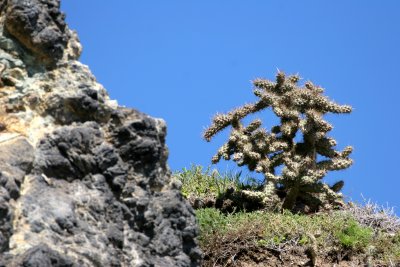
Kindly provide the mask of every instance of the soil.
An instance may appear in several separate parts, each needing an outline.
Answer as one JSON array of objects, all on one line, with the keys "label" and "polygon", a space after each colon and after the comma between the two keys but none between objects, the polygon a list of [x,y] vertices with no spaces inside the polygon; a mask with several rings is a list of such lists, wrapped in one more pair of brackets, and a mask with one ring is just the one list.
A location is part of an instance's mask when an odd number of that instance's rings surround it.
[{"label": "soil", "polygon": [[[377,264],[373,265],[369,265],[365,263],[365,259],[360,258],[344,259],[338,261],[338,257],[332,258],[317,258],[314,265],[304,248],[294,248],[289,251],[280,252],[276,250],[264,249],[260,247],[255,247],[245,251],[241,251],[223,259],[216,259],[209,255],[205,255],[203,266],[206,267],[217,267],[221,266],[228,267],[232,266],[239,267],[267,267],[290,266],[303,267],[307,266],[330,267],[350,267],[363,266],[367,267],[390,266]],[[391,265],[394,267],[400,266],[400,265]]]}]

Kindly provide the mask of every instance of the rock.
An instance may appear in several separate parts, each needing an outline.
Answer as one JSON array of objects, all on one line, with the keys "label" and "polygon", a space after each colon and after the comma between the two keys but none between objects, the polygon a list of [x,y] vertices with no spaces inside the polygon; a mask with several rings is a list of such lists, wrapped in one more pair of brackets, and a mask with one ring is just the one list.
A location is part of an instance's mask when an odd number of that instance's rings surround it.
[{"label": "rock", "polygon": [[77,37],[66,25],[57,0],[2,0],[0,4],[0,63],[2,67],[0,89],[0,266],[200,266],[201,254],[196,240],[198,232],[193,209],[181,195],[179,185],[173,182],[167,163],[168,151],[165,144],[166,126],[163,120],[153,118],[136,110],[118,106],[117,102],[110,99],[105,89],[99,84],[86,66],[77,61],[82,50]]},{"label": "rock", "polygon": [[64,14],[59,11],[60,4],[58,0],[8,0],[4,26],[10,35],[17,39],[21,44],[32,52],[40,60],[47,64],[53,64],[62,58],[65,47],[66,48],[68,40],[68,31],[66,31],[66,24],[64,21]]},{"label": "rock", "polygon": [[26,251],[22,256],[20,261],[17,266],[32,267],[73,267],[79,265],[74,264],[71,260],[63,256],[58,252],[51,249],[45,244],[40,244]]}]

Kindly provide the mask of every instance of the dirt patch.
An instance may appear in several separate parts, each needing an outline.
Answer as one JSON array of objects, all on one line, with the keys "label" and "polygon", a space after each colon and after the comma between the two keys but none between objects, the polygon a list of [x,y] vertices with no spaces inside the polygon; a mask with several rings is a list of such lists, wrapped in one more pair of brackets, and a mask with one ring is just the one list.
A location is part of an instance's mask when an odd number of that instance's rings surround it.
[{"label": "dirt patch", "polygon": [[246,267],[256,267],[269,266],[273,267],[282,266],[311,266],[330,267],[334,266],[339,267],[370,266],[400,266],[400,265],[379,264],[376,260],[368,265],[368,259],[367,255],[362,253],[354,255],[342,248],[336,247],[328,247],[314,251],[310,244],[302,245],[297,242],[284,242],[280,244],[263,244],[265,227],[259,222],[256,221],[243,227],[223,233],[217,231],[211,235],[207,235],[207,239],[201,240],[201,245],[204,255],[203,267],[213,267],[222,266],[227,267],[231,266]]},{"label": "dirt patch", "polygon": [[226,244],[218,249],[216,247],[213,253],[205,253],[205,256],[203,266],[206,267],[228,266],[247,267],[259,267],[298,266],[298,267],[309,266],[332,267],[332,266],[341,267],[368,266],[389,266],[387,265],[367,265],[364,259],[358,258],[354,258],[350,260],[343,260],[339,261],[329,257],[322,258],[317,257],[315,265],[313,263],[306,249],[301,247],[293,247],[284,251],[268,248],[264,248],[256,245],[252,246],[248,245],[242,246],[244,242],[239,240],[236,244],[232,243]]}]

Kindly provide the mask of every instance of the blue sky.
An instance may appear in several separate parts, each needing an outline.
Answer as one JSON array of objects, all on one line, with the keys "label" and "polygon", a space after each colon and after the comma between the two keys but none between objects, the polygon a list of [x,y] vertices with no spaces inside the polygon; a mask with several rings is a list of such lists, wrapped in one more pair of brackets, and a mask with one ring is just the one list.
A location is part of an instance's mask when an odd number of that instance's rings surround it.
[{"label": "blue sky", "polygon": [[[211,157],[228,136],[227,130],[210,143],[203,141],[200,134],[210,124],[212,116],[217,112],[226,112],[245,103],[255,101],[250,80],[259,77],[274,79],[277,68],[288,73],[299,73],[305,80],[309,79],[326,89],[326,95],[339,103],[353,105],[353,114],[326,117],[335,127],[331,134],[338,142],[338,148],[353,144],[355,150],[353,154],[354,164],[349,170],[332,173],[327,179],[328,183],[343,178],[345,182],[344,194],[358,201],[362,194],[376,202],[397,207],[397,214],[400,209],[400,131],[400,90],[399,86],[400,70],[400,2],[395,0],[379,1],[350,1],[346,0],[328,1],[306,0],[269,1],[261,0],[244,1],[236,0],[178,0],[92,1],[64,0],[61,7],[66,13],[70,28],[77,30],[84,48],[81,62],[88,64],[100,83],[104,85],[112,98],[125,105],[166,120],[168,127],[167,143],[170,150],[169,164],[172,170],[179,170],[192,164],[209,165]],[[224,170],[236,166],[223,161],[217,168]],[[268,124],[268,111],[258,114]]]}]

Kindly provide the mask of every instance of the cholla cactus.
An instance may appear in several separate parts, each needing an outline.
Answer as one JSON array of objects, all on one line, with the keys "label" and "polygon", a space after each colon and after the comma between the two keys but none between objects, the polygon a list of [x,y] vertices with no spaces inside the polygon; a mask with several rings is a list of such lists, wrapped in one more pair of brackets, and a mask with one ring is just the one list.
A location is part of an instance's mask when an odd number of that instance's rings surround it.
[{"label": "cholla cactus", "polygon": [[[246,166],[252,171],[263,173],[265,177],[264,190],[261,194],[264,201],[281,200],[283,209],[293,209],[297,206],[301,206],[316,210],[341,202],[341,196],[339,192],[343,185],[343,180],[330,187],[321,180],[328,171],[346,169],[353,163],[349,157],[353,148],[349,146],[342,151],[335,151],[336,141],[326,135],[334,127],[323,119],[323,115],[329,112],[334,113],[350,113],[352,110],[351,106],[336,104],[323,95],[323,89],[309,82],[305,83],[304,87],[298,86],[299,76],[295,75],[286,77],[283,72],[278,72],[275,83],[261,78],[253,81],[255,88],[254,93],[259,99],[256,103],[245,105],[225,114],[218,114],[214,117],[212,125],[204,132],[204,137],[208,142],[215,134],[229,126],[233,126],[228,141],[217,152],[211,162],[216,163],[222,158],[226,160],[232,159],[240,166]],[[262,110],[270,107],[280,119],[280,125],[275,126],[269,131],[261,127],[262,121],[257,118],[247,126],[242,125],[241,120],[248,115]],[[296,135],[301,133],[303,138],[302,142],[295,142]],[[279,166],[283,167],[280,175],[276,174],[276,170]],[[317,161],[318,154],[326,159]]]}]

